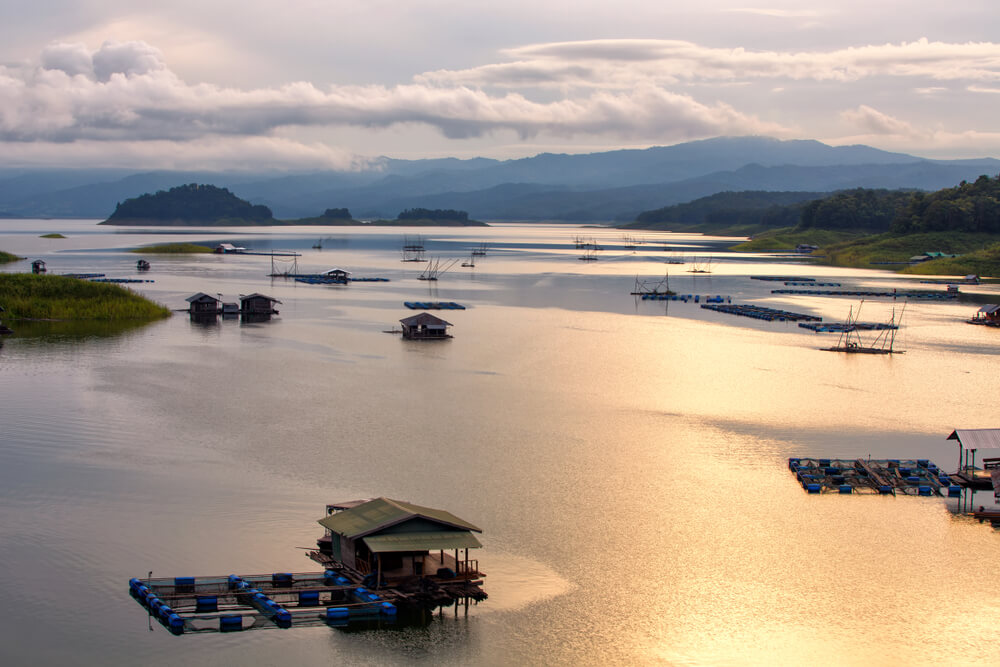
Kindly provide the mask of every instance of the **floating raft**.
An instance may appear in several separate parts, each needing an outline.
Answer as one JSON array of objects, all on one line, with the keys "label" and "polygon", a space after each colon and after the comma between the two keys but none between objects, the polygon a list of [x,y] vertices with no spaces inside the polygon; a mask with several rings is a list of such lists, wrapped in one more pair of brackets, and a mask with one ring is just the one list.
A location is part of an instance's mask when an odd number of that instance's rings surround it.
[{"label": "floating raft", "polygon": [[812,278],[795,276],[751,276],[751,279],[764,281],[785,282],[791,281],[794,282],[804,282],[813,283],[816,279]]},{"label": "floating raft", "polygon": [[856,493],[866,493],[882,495],[895,495],[899,493],[906,495],[959,497],[963,488],[954,483],[950,475],[943,472],[933,463],[925,459],[909,460],[891,459],[883,460],[857,459],[850,460],[838,459],[789,458],[788,465],[804,489],[810,494],[827,493],[849,494]]},{"label": "floating raft", "polygon": [[680,295],[672,293],[652,292],[647,293],[632,293],[637,296],[641,296],[641,300],[668,301],[680,301],[685,302],[692,301],[695,303],[699,303],[703,301],[706,303],[727,303],[731,301],[731,297],[718,295],[712,296],[692,295],[690,294]]},{"label": "floating raft", "polygon": [[384,596],[352,583],[334,569],[319,573],[288,573],[219,577],[130,578],[129,587],[131,596],[173,634],[239,631],[264,627],[288,628],[293,626],[326,625],[345,626],[354,621],[396,623],[397,607]]},{"label": "floating raft", "polygon": [[404,306],[412,310],[464,310],[467,308],[463,305],[455,302],[404,302]]},{"label": "floating raft", "polygon": [[155,281],[151,279],[114,278],[90,278],[90,282],[107,283],[154,283]]},{"label": "floating raft", "polygon": [[101,273],[68,273],[66,274],[60,274],[66,277],[69,277],[81,279],[86,279],[103,278],[107,274]]},{"label": "floating raft", "polygon": [[898,325],[886,323],[878,323],[854,322],[850,324],[844,323],[820,323],[800,322],[798,326],[804,328],[817,332],[832,332],[841,333],[858,330],[880,330],[899,329]]},{"label": "floating raft", "polygon": [[748,317],[755,319],[770,321],[821,321],[821,317],[793,312],[746,304],[703,304],[702,308],[730,314]]},{"label": "floating raft", "polygon": [[801,286],[824,287],[840,287],[842,283],[832,282],[799,281],[788,281],[783,283],[786,286]]},{"label": "floating raft", "polygon": [[930,292],[908,291],[879,291],[857,290],[809,290],[787,289],[770,290],[772,294],[790,294],[836,296],[854,296],[879,297],[934,299],[948,299],[957,298],[957,292],[942,292],[938,291]]}]

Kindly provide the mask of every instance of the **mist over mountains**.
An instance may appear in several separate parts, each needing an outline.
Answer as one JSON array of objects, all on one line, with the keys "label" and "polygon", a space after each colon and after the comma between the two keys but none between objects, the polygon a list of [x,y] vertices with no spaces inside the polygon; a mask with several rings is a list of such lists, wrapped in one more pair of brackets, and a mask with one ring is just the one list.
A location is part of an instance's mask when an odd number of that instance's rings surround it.
[{"label": "mist over mountains", "polygon": [[116,169],[0,169],[0,216],[36,218],[107,218],[120,201],[184,184],[200,183],[229,188],[236,196],[271,208],[277,218],[312,217],[331,207],[348,207],[356,218],[393,218],[406,208],[459,209],[479,220],[602,222],[633,220],[640,212],[692,200],[723,191],[758,190],[823,192],[856,187],[938,190],[984,174],[1000,174],[1000,159],[932,160],[860,146],[833,147],[811,140],[784,141],[762,137],[713,138],[665,147],[574,155],[550,154],[505,161],[484,158],[405,160],[378,158],[365,171],[277,172],[265,167],[251,171],[135,171]]}]

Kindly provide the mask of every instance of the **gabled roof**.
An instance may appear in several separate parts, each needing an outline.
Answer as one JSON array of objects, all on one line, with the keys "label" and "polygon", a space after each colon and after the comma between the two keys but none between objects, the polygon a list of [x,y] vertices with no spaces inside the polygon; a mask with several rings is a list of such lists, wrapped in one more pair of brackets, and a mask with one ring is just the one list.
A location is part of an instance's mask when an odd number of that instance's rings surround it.
[{"label": "gabled roof", "polygon": [[200,292],[191,296],[186,299],[187,302],[191,302],[207,300],[218,302],[220,300],[213,296]]},{"label": "gabled roof", "polygon": [[319,520],[320,524],[333,532],[351,539],[356,539],[414,518],[423,518],[450,528],[469,531],[482,532],[479,528],[444,510],[424,507],[401,501],[380,497],[357,506],[328,516]]},{"label": "gabled roof", "polygon": [[244,295],[240,297],[241,301],[244,301],[255,298],[260,298],[268,300],[275,303],[283,303],[278,300],[274,298],[258,293],[252,293],[254,294]]},{"label": "gabled roof", "polygon": [[333,268],[328,270],[321,273],[321,275],[341,274],[350,276],[351,272],[343,269],[337,268]]},{"label": "gabled roof", "polygon": [[986,304],[980,308],[977,312],[985,314],[992,314],[997,313],[1000,309],[1000,305],[994,304]]},{"label": "gabled roof", "polygon": [[449,326],[452,324],[429,313],[424,312],[417,315],[402,319],[400,321],[403,325],[408,326],[444,325]]},{"label": "gabled roof", "polygon": [[1000,429],[958,429],[954,431],[948,436],[947,440],[958,440],[962,448],[967,449],[1000,449]]}]

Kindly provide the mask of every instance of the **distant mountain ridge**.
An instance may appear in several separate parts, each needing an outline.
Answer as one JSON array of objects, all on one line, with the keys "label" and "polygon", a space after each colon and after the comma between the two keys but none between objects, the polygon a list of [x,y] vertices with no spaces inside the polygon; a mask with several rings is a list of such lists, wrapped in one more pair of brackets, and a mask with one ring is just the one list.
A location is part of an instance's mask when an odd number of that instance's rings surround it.
[{"label": "distant mountain ridge", "polygon": [[63,217],[106,218],[126,199],[188,183],[204,183],[226,188],[241,199],[269,207],[277,218],[307,217],[329,208],[348,207],[357,218],[389,218],[408,208],[461,209],[477,220],[499,220],[602,222],[631,220],[642,211],[682,203],[727,190],[761,190],[828,192],[853,187],[938,189],[1000,171],[1000,161],[990,158],[975,160],[932,160],[861,146],[834,147],[812,140],[785,141],[763,137],[725,137],[645,149],[629,149],[579,155],[543,153],[534,157],[503,161],[486,158],[409,160],[377,158],[364,171],[249,172],[86,170],[61,169],[37,170],[0,168],[0,215],[23,217]]}]

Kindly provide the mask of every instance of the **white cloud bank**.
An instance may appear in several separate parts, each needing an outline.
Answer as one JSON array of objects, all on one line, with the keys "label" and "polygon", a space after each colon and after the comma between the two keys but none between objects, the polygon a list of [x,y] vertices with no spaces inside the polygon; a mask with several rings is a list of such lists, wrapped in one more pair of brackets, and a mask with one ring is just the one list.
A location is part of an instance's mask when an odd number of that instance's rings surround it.
[{"label": "white cloud bank", "polygon": [[[437,129],[445,138],[460,140],[511,132],[524,140],[536,137],[611,137],[634,144],[668,143],[707,136],[761,134],[780,137],[822,138],[821,133],[746,111],[731,101],[697,99],[685,89],[697,82],[702,98],[737,84],[765,82],[761,94],[781,89],[784,101],[799,82],[847,84],[869,78],[906,79],[908,91],[938,89],[917,86],[918,82],[957,83],[967,92],[994,93],[1000,78],[1000,45],[991,43],[953,44],[923,41],[802,53],[711,48],[676,40],[597,40],[529,45],[504,52],[514,61],[461,70],[440,70],[416,75],[411,84],[318,87],[306,81],[266,88],[244,89],[183,81],[168,66],[163,53],[143,41],[107,42],[94,52],[81,44],[57,43],[44,49],[34,66],[0,66],[0,148],[8,161],[48,160],[61,152],[68,159],[114,153],[130,163],[147,159],[159,165],[208,164],[262,159],[276,165],[349,167],[358,163],[348,151],[289,138],[289,133],[322,128],[398,128],[417,124]],[[920,139],[928,135],[906,122],[861,102],[839,117],[864,136]],[[836,121],[836,110],[826,113]]]}]

